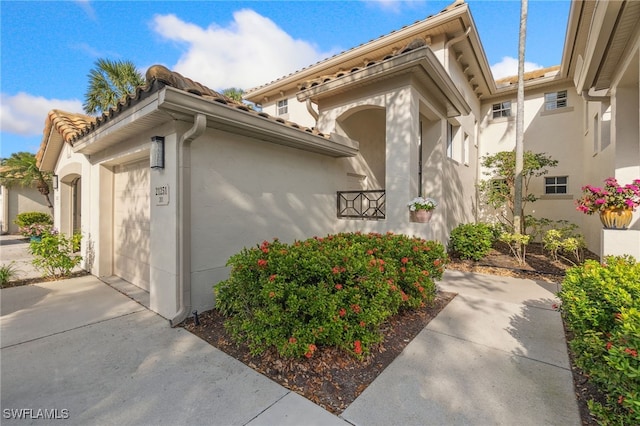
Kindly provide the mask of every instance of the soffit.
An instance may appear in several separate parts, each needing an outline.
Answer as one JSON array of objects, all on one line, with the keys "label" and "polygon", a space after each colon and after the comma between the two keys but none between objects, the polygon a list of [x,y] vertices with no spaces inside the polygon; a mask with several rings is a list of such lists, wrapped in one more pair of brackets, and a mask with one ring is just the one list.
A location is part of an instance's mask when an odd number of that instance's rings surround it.
[{"label": "soffit", "polygon": [[609,42],[607,50],[599,69],[593,86],[595,90],[610,88],[612,80],[620,66],[621,61],[632,37],[637,31],[638,20],[640,22],[640,1],[627,1],[621,10],[613,33]]},{"label": "soffit", "polygon": [[571,4],[567,26],[560,74],[564,77],[572,78],[576,70],[579,54],[583,57],[589,33],[592,18],[596,2],[592,1],[574,0]]}]

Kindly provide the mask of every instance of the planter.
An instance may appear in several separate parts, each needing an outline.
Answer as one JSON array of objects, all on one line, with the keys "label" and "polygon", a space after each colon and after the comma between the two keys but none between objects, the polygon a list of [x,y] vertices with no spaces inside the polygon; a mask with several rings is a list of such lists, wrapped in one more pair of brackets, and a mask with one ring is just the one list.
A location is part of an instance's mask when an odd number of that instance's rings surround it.
[{"label": "planter", "polygon": [[600,219],[605,229],[627,229],[627,228],[631,222],[633,214],[631,209],[611,209],[600,212]]},{"label": "planter", "polygon": [[426,211],[428,210],[418,210],[414,211],[410,211],[410,221],[413,222],[422,223],[426,223],[430,221],[432,216],[433,212],[432,210]]},{"label": "planter", "polygon": [[41,242],[42,238],[41,236],[30,236],[30,242]]}]

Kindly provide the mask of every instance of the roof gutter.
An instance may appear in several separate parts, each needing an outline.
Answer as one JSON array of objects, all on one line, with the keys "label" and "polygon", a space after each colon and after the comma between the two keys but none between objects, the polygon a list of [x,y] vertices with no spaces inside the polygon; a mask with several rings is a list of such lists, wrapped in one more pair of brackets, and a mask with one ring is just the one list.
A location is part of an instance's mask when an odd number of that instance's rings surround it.
[{"label": "roof gutter", "polygon": [[583,90],[581,94],[582,98],[586,101],[591,102],[609,102],[610,100],[610,95],[605,95],[599,96],[591,95],[589,94],[589,90]]},{"label": "roof gutter", "polygon": [[182,135],[178,142],[177,176],[178,198],[178,213],[180,221],[177,228],[178,254],[177,262],[178,278],[177,289],[178,311],[170,323],[173,328],[185,320],[190,313],[191,305],[191,265],[190,261],[191,235],[191,219],[186,207],[191,205],[190,187],[191,183],[191,159],[190,152],[191,142],[199,137],[205,132],[207,125],[207,118],[205,114],[197,113],[194,117],[194,125]]},{"label": "roof gutter", "polygon": [[444,65],[445,69],[448,69],[448,59],[450,55],[449,48],[453,45],[467,38],[470,33],[471,29],[470,25],[463,33],[449,40],[445,43],[444,48],[445,52],[446,52],[444,60],[445,61]]}]

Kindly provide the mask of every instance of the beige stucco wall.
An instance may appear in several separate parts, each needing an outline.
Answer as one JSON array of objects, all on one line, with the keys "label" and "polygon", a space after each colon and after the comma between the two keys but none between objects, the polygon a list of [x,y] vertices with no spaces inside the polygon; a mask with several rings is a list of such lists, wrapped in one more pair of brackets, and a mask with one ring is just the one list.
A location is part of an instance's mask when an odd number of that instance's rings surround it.
[{"label": "beige stucco wall", "polygon": [[2,186],[2,192],[0,195],[0,231],[6,233],[17,234],[19,231],[18,227],[14,222],[18,214],[26,212],[32,212],[36,211],[51,214],[50,210],[47,206],[43,195],[35,188],[24,187],[16,186],[9,188]]},{"label": "beige stucco wall", "polygon": [[[297,101],[295,93],[288,93],[277,99],[270,100],[262,104],[262,111],[274,117],[280,117],[286,120],[299,124],[300,126],[312,128],[315,127],[315,120],[307,110],[306,103]],[[279,115],[277,111],[277,101],[287,99],[288,105],[288,114]],[[317,110],[317,106],[313,105],[314,110]]]},{"label": "beige stucco wall", "polygon": [[[574,200],[580,196],[581,188],[584,184],[584,145],[583,141],[585,129],[584,116],[584,102],[569,85],[556,85],[525,92],[524,149],[536,153],[545,153],[558,161],[558,166],[548,169],[549,173],[544,176],[531,178],[529,192],[539,198],[535,203],[526,203],[525,214],[540,218],[546,218],[554,220],[566,220],[580,225],[584,216],[575,209]],[[482,104],[482,121],[480,125],[481,149],[481,157],[515,149],[516,129],[516,99],[514,94],[494,99]],[[568,193],[564,195],[544,195],[544,177],[568,176]],[[568,106],[554,111],[544,111],[544,94],[567,89]],[[511,100],[513,117],[492,119],[492,104]],[[488,179],[483,169],[481,179]]]},{"label": "beige stucco wall", "polygon": [[337,181],[341,171],[336,159],[209,129],[205,134],[193,142],[191,148],[191,285],[193,309],[201,310],[212,307],[214,301],[212,285],[227,277],[229,272],[225,265],[230,256],[238,252],[244,247],[252,247],[264,240],[271,241],[274,237],[286,242],[334,232],[336,223],[336,199]]}]

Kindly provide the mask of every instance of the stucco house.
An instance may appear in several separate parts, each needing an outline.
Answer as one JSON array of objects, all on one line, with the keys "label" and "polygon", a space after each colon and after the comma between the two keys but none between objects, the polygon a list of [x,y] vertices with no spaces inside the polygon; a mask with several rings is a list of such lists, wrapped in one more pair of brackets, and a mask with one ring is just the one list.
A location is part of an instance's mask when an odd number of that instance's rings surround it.
[{"label": "stucco house", "polygon": [[[65,233],[80,227],[85,268],[98,277],[117,276],[149,292],[150,308],[177,324],[194,310],[208,309],[214,304],[212,285],[228,276],[227,259],[243,247],[276,237],[286,241],[341,231],[393,231],[446,242],[456,224],[476,221],[480,213],[476,183],[483,177],[479,159],[488,153],[514,149],[515,86],[510,80],[494,81],[467,3],[457,2],[437,14],[247,92],[247,99],[262,106],[261,111],[253,110],[162,66],[152,66],[147,72],[147,84],[99,118],[53,110],[48,115],[38,158],[40,169],[55,172],[61,184],[55,194],[56,226]],[[535,204],[536,215],[579,223],[588,240],[590,249],[603,254],[619,249],[620,235],[610,237],[593,218],[576,213],[573,203],[582,186],[614,175],[624,182],[640,176],[639,107],[640,33],[632,26],[640,13],[640,2],[572,2],[564,53],[561,66],[528,74],[526,85],[526,149],[548,153],[561,162],[551,175],[533,183],[542,199]],[[406,203],[419,194],[429,195],[440,202],[430,223],[411,223]],[[631,230],[625,231],[624,251],[640,257],[640,223],[636,214]]]}]

